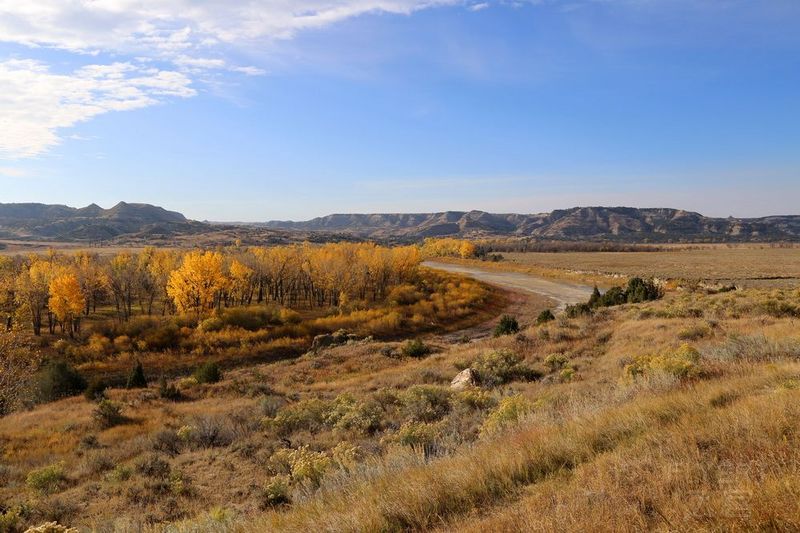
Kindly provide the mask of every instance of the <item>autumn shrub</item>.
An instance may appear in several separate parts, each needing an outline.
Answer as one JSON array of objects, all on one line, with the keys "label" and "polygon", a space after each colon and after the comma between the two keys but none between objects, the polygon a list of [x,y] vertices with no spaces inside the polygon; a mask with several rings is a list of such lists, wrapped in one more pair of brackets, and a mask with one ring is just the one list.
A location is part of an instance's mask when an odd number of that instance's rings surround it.
[{"label": "autumn shrub", "polygon": [[503,315],[494,330],[494,336],[497,337],[505,335],[513,334],[518,332],[520,328],[518,322],[516,318],[510,315]]},{"label": "autumn shrub", "polygon": [[41,401],[53,401],[68,396],[78,394],[85,390],[87,384],[84,378],[73,368],[67,363],[63,361],[51,361],[37,374],[36,378],[38,396]]},{"label": "autumn shrub", "polygon": [[118,352],[128,352],[133,350],[134,346],[132,341],[130,337],[126,335],[121,335],[116,337],[113,341],[113,345],[114,349]]},{"label": "autumn shrub", "polygon": [[137,388],[147,388],[148,384],[147,380],[144,373],[143,367],[140,361],[137,361],[130,373],[128,377],[126,388],[130,389]]},{"label": "autumn shrub", "polygon": [[388,295],[387,300],[391,305],[411,305],[419,301],[424,298],[424,295],[419,292],[416,286],[409,284],[403,284],[394,288]]},{"label": "autumn shrub", "polygon": [[267,426],[273,428],[280,435],[288,435],[299,430],[307,430],[312,431],[323,426],[328,407],[327,403],[322,400],[316,399],[306,399],[287,406],[280,410],[274,418],[266,421]]},{"label": "autumn shrub", "polygon": [[676,350],[668,350],[655,354],[646,354],[635,357],[633,361],[625,366],[623,372],[627,378],[634,380],[640,377],[646,377],[655,373],[664,373],[675,377],[679,379],[695,377],[699,374],[700,353],[693,347],[685,343]]},{"label": "autumn shrub", "polygon": [[289,504],[291,501],[290,477],[287,475],[276,475],[269,479],[264,486],[262,494],[262,507],[266,508],[279,506]]},{"label": "autumn shrub", "polygon": [[307,445],[294,449],[281,448],[270,457],[270,462],[274,464],[283,464],[288,470],[292,481],[296,483],[307,483],[313,486],[318,486],[326,471],[331,467],[332,461],[329,455],[324,452],[313,451]]},{"label": "autumn shrub", "polygon": [[364,434],[370,434],[380,429],[382,420],[380,407],[375,401],[364,401],[355,399],[352,395],[346,393],[340,395],[327,407],[324,419],[325,424],[335,429],[355,431]]},{"label": "autumn shrub", "polygon": [[199,383],[203,384],[219,382],[222,378],[222,373],[217,362],[209,361],[200,366],[194,371],[193,376],[197,381]]},{"label": "autumn shrub", "polygon": [[56,463],[29,472],[26,478],[26,483],[29,488],[42,495],[46,495],[61,491],[65,487],[67,478],[64,469],[64,463]]},{"label": "autumn shrub", "polygon": [[490,393],[487,391],[473,388],[461,391],[454,398],[461,404],[472,410],[483,410],[495,406],[497,402],[496,398]]},{"label": "autumn shrub", "polygon": [[451,391],[448,389],[431,385],[414,385],[401,394],[401,400],[406,414],[411,420],[421,422],[433,422],[439,420],[451,411]]},{"label": "autumn shrub", "polygon": [[430,347],[428,346],[422,341],[418,339],[413,339],[405,342],[401,350],[403,355],[407,357],[420,358],[427,356],[431,351]]},{"label": "autumn shrub", "polygon": [[92,417],[99,426],[104,429],[110,428],[125,422],[126,418],[122,414],[120,405],[107,399],[102,399],[94,409],[92,413]]},{"label": "autumn shrub", "polygon": [[553,372],[562,368],[570,361],[567,356],[561,353],[553,353],[545,357],[544,362],[545,366],[552,372]]},{"label": "autumn shrub", "polygon": [[523,363],[523,358],[517,354],[509,350],[502,349],[486,353],[478,357],[471,365],[472,369],[476,372],[481,385],[491,387],[516,381],[531,381],[541,377],[541,373]]},{"label": "autumn shrub", "polygon": [[90,335],[87,344],[87,348],[92,355],[97,356],[107,356],[114,352],[114,343],[107,337],[100,333],[95,332]]},{"label": "autumn shrub", "polygon": [[411,421],[403,424],[398,430],[394,436],[394,440],[400,444],[413,447],[429,447],[433,445],[438,437],[442,429],[440,423],[416,422]]},{"label": "autumn shrub", "polygon": [[270,307],[267,307],[263,306],[238,307],[228,308],[221,311],[217,317],[220,321],[223,327],[232,327],[244,329],[250,331],[255,331],[273,325],[278,325],[282,323],[278,310]]},{"label": "autumn shrub", "polygon": [[527,415],[533,410],[533,404],[522,395],[515,395],[504,398],[499,404],[496,409],[492,411],[481,426],[481,435],[491,435],[497,433],[517,424]]}]

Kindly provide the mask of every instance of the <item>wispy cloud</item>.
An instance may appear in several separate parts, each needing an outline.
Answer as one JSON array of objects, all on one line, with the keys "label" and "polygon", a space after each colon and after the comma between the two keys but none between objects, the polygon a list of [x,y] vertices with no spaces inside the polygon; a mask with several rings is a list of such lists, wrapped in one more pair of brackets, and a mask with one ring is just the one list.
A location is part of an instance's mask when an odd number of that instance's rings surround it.
[{"label": "wispy cloud", "polygon": [[[61,130],[104,113],[147,107],[172,97],[189,97],[197,94],[192,84],[202,83],[205,71],[226,71],[248,76],[264,75],[266,70],[254,65],[239,65],[225,56],[234,48],[256,48],[269,41],[292,38],[299,31],[323,27],[358,15],[377,12],[403,14],[438,6],[464,4],[465,0],[256,0],[249,2],[170,0],[144,2],[137,0],[112,0],[69,2],[62,0],[0,0],[0,42],[13,43],[34,48],[50,48],[84,56],[102,57],[105,53],[129,59],[113,63],[84,66],[70,73],[55,73],[42,60],[10,59],[0,62],[0,158],[35,157],[61,141]],[[159,68],[147,68],[148,64],[163,65]]]},{"label": "wispy cloud", "polygon": [[186,98],[196,94],[188,77],[180,72],[153,68],[125,62],[102,65],[88,65],[66,74],[52,73],[47,64],[32,60],[7,60],[0,63],[0,156],[7,158],[20,158],[36,156],[60,142],[59,131],[102,114],[114,111],[123,111],[147,107],[170,98]]},{"label": "wispy cloud", "polygon": [[475,12],[483,10],[489,7],[489,3],[487,2],[483,2],[474,4],[468,6],[468,10]]}]

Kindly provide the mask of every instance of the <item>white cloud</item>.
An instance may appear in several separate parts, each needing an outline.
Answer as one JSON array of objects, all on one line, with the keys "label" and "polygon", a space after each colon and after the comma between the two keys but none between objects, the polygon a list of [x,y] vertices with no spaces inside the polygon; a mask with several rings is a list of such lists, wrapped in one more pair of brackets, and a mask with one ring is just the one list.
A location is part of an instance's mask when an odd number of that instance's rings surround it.
[{"label": "white cloud", "polygon": [[247,2],[224,0],[208,0],[201,2],[190,0],[40,0],[34,1],[0,0],[0,40],[28,45],[47,46],[79,52],[104,51],[130,52],[137,50],[169,56],[184,54],[189,50],[202,49],[222,43],[237,44],[265,39],[280,39],[292,37],[299,30],[322,27],[355,16],[372,12],[403,14],[436,6],[461,4],[464,0],[254,0]]},{"label": "white cloud", "polygon": [[478,3],[470,5],[468,8],[470,11],[475,12],[483,10],[489,7],[489,3],[487,2],[481,2],[483,3]]},{"label": "white cloud", "polygon": [[36,156],[60,142],[58,131],[108,112],[130,110],[150,106],[170,97],[189,97],[195,95],[190,79],[182,72],[144,68],[135,64],[122,62],[105,65],[88,65],[67,74],[54,73],[43,63],[31,60],[8,60],[0,63],[0,156],[14,158]]},{"label": "white cloud", "polygon": [[[256,66],[241,66],[229,63],[225,54],[236,48],[256,48],[267,41],[290,38],[298,31],[326,26],[348,18],[368,13],[409,14],[417,10],[446,5],[468,5],[465,0],[253,0],[247,1],[213,0],[6,0],[0,0],[0,42],[20,44],[33,48],[51,48],[73,53],[99,56],[102,52],[135,59],[108,64],[88,65],[67,74],[54,73],[44,62],[22,59],[0,59],[0,157],[29,157],[38,155],[60,142],[59,131],[107,112],[134,109],[152,105],[168,97],[194,96],[191,77],[202,79],[203,71],[224,70],[250,76],[264,75],[266,71]],[[173,68],[152,68],[157,65],[172,64]]]}]

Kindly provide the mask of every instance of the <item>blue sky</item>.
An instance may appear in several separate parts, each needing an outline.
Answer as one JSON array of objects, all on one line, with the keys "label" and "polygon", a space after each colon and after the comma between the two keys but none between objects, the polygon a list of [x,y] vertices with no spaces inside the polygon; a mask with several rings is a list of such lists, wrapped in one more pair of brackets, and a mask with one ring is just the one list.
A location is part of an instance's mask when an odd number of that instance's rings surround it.
[{"label": "blue sky", "polygon": [[114,205],[119,200],[156,203],[198,219],[227,220],[303,219],[335,212],[408,212],[475,209],[530,213],[581,205],[678,206],[722,217],[800,214],[800,4],[794,0],[559,0],[482,2],[451,0],[257,0],[246,3],[190,0],[0,1],[0,201]]}]

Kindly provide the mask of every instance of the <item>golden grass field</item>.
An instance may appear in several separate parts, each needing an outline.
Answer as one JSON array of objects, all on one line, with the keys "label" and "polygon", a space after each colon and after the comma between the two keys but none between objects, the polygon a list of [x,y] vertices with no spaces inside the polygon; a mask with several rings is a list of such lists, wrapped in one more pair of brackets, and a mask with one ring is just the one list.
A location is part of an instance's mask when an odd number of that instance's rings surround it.
[{"label": "golden grass field", "polygon": [[[107,397],[121,405],[125,421],[109,429],[97,425],[96,404],[77,396],[0,418],[0,530],[16,531],[48,520],[100,531],[643,531],[794,531],[800,527],[800,288],[796,282],[792,287],[755,287],[715,294],[692,284],[668,291],[662,300],[600,309],[590,316],[533,324],[543,300],[512,300],[523,330],[518,335],[484,338],[485,328],[467,328],[465,336],[429,334],[424,340],[432,351],[424,357],[405,356],[403,340],[358,342],[308,353],[292,360],[249,365],[227,371],[217,384],[199,384],[188,378],[172,380],[184,396],[179,402],[161,398],[154,378],[145,390],[110,389]],[[717,273],[733,278],[797,277],[796,251],[766,250],[771,262],[747,251],[713,250]],[[649,275],[706,272],[709,250],[697,250],[698,255],[675,252],[660,263],[654,252],[632,254],[642,270],[628,270],[619,254],[595,254],[590,268],[609,273]],[[580,254],[508,254],[513,263],[481,263],[496,268],[541,268],[556,275]],[[481,369],[484,384],[461,391],[450,390],[449,381],[464,367]]]}]

